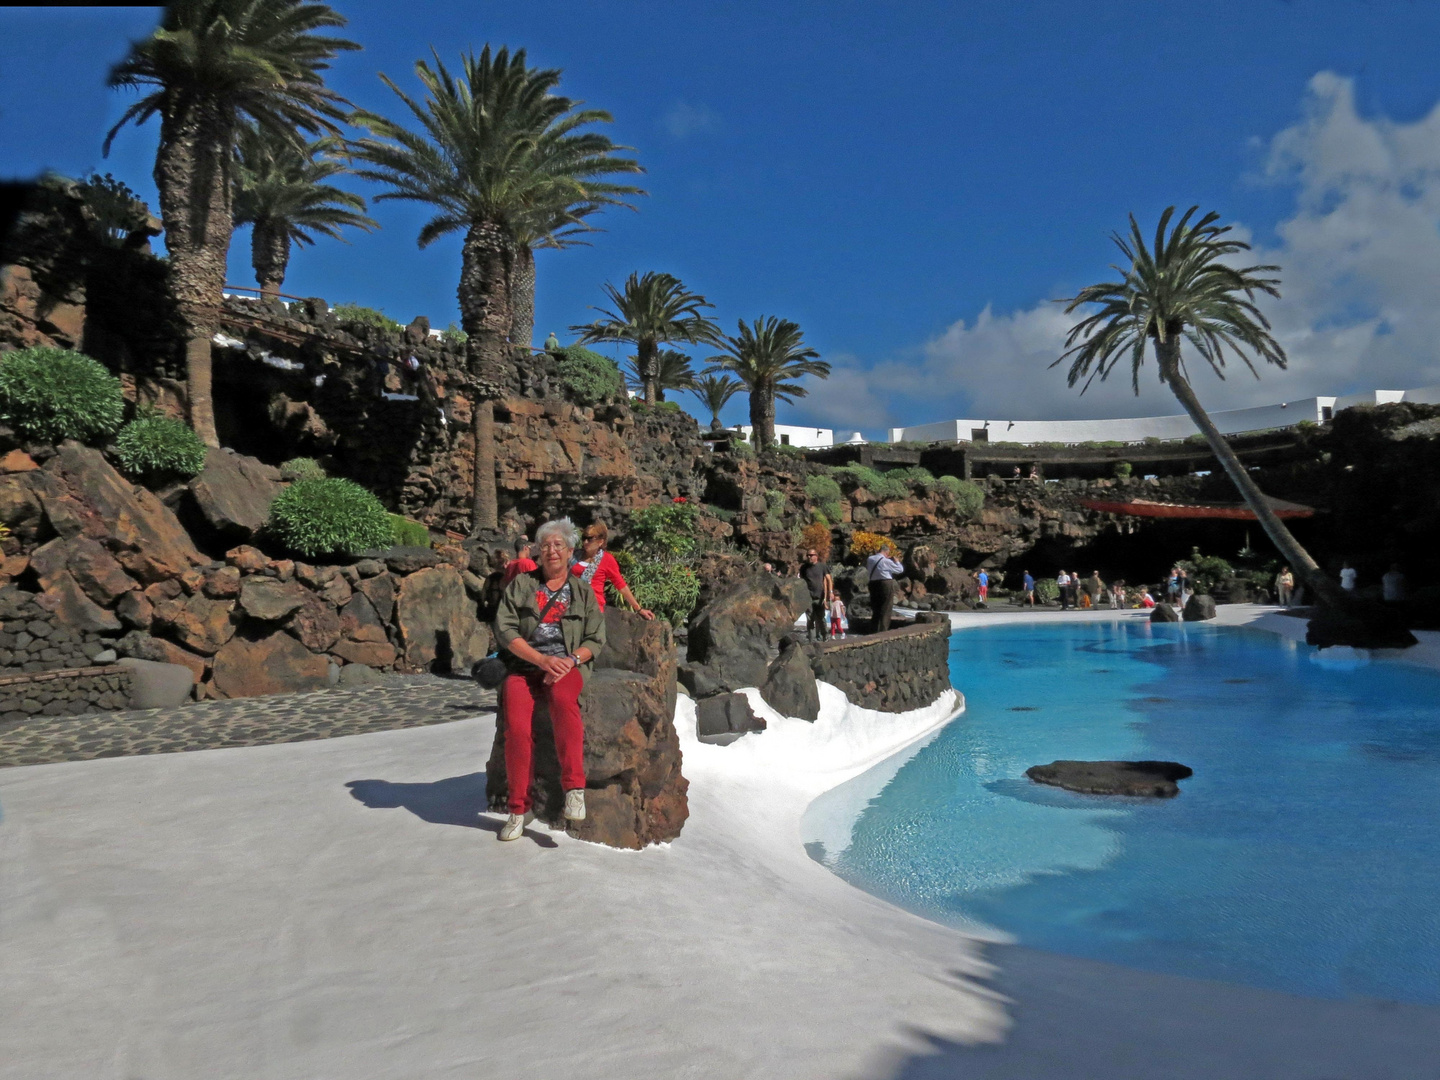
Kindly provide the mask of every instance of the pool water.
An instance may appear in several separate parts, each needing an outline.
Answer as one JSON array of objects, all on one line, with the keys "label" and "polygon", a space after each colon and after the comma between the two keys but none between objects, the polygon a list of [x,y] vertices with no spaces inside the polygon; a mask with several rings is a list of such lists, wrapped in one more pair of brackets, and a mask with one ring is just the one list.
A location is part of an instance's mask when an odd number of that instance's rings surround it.
[{"label": "pool water", "polygon": [[[1440,1005],[1440,674],[1391,660],[1342,659],[1260,631],[1192,625],[1080,623],[999,626],[959,631],[952,637],[952,682],[966,694],[968,710],[906,762],[855,820],[845,849],[818,853],[842,878],[939,922],[996,929],[1026,945],[1150,970],[1335,998],[1363,997]],[[1060,759],[1174,759],[1195,769],[1174,800],[1140,800],[1078,795],[1034,784],[1023,775],[1027,767]]]}]

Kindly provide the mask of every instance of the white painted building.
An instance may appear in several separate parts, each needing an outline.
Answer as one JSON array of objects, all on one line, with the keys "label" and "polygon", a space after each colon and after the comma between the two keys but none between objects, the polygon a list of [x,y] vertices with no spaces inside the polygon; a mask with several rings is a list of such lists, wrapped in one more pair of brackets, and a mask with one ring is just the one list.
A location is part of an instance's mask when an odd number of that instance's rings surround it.
[{"label": "white painted building", "polygon": [[[1169,416],[1088,420],[1031,421],[980,419],[961,419],[890,429],[890,441],[974,441],[1029,444],[1046,442],[1073,443],[1094,441],[1140,442],[1148,438],[1179,440],[1199,433],[1187,414]],[[1400,402],[1440,403],[1440,386],[1404,391],[1377,390],[1337,397],[1319,396],[1274,405],[1210,413],[1211,418],[1224,435],[1291,427],[1302,421],[1321,423],[1330,420],[1336,411],[1358,405],[1370,405]]]},{"label": "white painted building", "polygon": [[[830,447],[835,445],[834,430],[830,429],[777,424],[774,429],[776,442],[782,445],[810,448]],[[729,429],[740,433],[746,441],[753,441],[753,427],[749,425],[737,425]]]}]

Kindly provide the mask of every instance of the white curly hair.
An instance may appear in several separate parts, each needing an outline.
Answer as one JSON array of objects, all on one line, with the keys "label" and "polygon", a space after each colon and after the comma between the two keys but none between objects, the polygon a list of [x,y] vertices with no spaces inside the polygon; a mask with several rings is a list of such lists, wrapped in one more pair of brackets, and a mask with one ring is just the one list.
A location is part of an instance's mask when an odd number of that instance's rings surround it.
[{"label": "white curly hair", "polygon": [[578,546],[580,539],[580,531],[568,516],[547,521],[537,528],[534,542],[537,549],[541,547],[548,536],[558,535],[572,551]]}]

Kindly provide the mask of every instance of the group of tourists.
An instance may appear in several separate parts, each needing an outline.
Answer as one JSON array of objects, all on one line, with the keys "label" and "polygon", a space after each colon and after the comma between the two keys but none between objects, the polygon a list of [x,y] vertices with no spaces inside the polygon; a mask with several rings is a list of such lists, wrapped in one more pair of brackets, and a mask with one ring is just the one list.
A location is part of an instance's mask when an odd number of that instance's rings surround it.
[{"label": "group of tourists", "polygon": [[806,552],[805,561],[800,570],[800,576],[805,582],[809,593],[810,605],[807,615],[807,640],[818,641],[847,637],[849,627],[846,606],[835,588],[830,564],[822,558],[819,550],[812,548]]}]

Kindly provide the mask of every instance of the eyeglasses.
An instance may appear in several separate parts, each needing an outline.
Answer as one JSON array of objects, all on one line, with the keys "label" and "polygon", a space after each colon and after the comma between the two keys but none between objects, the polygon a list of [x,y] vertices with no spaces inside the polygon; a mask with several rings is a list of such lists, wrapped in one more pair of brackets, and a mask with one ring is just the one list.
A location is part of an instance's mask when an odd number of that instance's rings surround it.
[{"label": "eyeglasses", "polygon": [[814,551],[808,552],[808,557],[814,558],[818,558],[818,553]]},{"label": "eyeglasses", "polygon": [[547,542],[540,545],[541,552],[548,551],[563,551],[570,550],[569,546],[562,541],[558,541]]}]

